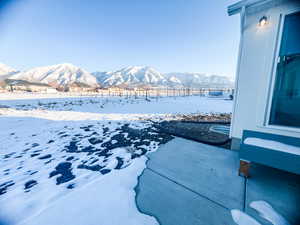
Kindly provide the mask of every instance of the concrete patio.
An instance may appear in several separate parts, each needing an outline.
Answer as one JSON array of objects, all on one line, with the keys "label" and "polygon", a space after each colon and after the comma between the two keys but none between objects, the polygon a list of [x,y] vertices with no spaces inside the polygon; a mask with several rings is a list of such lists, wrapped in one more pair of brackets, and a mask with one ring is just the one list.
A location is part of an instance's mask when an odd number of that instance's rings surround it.
[{"label": "concrete patio", "polygon": [[296,175],[265,167],[256,165],[251,169],[252,178],[248,179],[237,176],[239,163],[238,152],[199,143],[179,138],[175,139],[164,145],[156,152],[149,155],[149,160],[147,164],[147,168],[140,177],[138,186],[136,188],[137,195],[136,200],[138,208],[142,212],[155,217],[161,225],[212,225],[235,224],[232,219],[230,209],[238,209],[244,211],[256,219],[262,224],[271,224],[257,215],[257,212],[248,206],[250,202],[258,200],[263,200],[271,204],[274,209],[285,217],[292,224],[298,225],[300,218],[300,177]]}]

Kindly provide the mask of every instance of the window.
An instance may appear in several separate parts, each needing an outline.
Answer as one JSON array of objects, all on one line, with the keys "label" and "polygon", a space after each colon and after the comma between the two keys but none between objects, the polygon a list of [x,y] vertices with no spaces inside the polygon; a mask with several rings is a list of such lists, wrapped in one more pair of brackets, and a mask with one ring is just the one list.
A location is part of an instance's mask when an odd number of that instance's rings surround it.
[{"label": "window", "polygon": [[275,83],[273,97],[272,102],[270,119],[269,123],[272,125],[278,125],[283,126],[296,127],[300,128],[300,12],[294,14],[288,15],[285,18],[281,43],[277,65]]}]

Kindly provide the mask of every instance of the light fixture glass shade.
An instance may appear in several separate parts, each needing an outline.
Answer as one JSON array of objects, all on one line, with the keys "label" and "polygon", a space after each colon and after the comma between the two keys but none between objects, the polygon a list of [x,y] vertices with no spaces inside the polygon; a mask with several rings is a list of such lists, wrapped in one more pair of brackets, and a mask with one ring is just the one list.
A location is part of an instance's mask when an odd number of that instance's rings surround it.
[{"label": "light fixture glass shade", "polygon": [[267,23],[267,18],[268,17],[264,16],[259,20],[259,26],[262,27],[266,25]]}]

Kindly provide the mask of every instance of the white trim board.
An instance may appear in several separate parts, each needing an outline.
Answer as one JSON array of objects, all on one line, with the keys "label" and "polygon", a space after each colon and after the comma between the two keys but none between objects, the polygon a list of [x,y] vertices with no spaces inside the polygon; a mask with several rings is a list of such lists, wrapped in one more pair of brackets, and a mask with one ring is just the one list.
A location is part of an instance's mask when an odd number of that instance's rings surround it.
[{"label": "white trim board", "polygon": [[243,7],[247,7],[256,6],[260,6],[264,4],[266,4],[275,0],[243,0],[229,6],[227,11],[229,16],[231,16],[240,13]]}]

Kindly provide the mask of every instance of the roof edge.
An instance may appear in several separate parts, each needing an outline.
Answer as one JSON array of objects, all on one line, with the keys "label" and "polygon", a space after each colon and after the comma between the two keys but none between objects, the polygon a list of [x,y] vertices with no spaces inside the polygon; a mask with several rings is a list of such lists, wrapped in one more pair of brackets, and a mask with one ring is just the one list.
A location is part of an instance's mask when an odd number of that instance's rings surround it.
[{"label": "roof edge", "polygon": [[231,16],[240,13],[242,8],[244,7],[248,7],[256,5],[262,5],[270,2],[274,0],[243,0],[229,6],[227,10],[228,15]]}]

